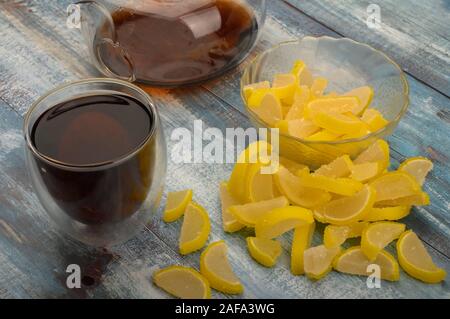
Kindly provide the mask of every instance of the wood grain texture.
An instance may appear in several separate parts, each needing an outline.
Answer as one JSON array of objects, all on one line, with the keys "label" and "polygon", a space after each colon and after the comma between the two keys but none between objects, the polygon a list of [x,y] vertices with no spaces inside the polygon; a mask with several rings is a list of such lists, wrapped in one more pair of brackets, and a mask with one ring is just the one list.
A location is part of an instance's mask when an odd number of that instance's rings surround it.
[{"label": "wood grain texture", "polygon": [[[98,75],[89,62],[79,32],[65,28],[64,10],[71,1],[8,1],[0,3],[0,38],[4,39],[5,45],[0,46],[0,298],[36,297],[67,298],[168,298],[166,294],[151,284],[151,274],[154,269],[172,264],[183,264],[198,267],[199,252],[188,256],[180,256],[176,248],[181,221],[170,224],[161,223],[159,214],[137,237],[124,244],[109,250],[94,250],[67,238],[53,227],[33,192],[25,169],[21,129],[22,115],[36,98],[55,86],[71,80]],[[396,298],[413,297],[450,298],[450,292],[447,282],[436,285],[424,285],[403,273],[399,283],[382,283],[382,289],[367,289],[365,278],[334,273],[316,284],[303,277],[293,277],[289,271],[290,235],[283,237],[282,243],[285,250],[278,265],[272,269],[266,269],[252,260],[246,251],[245,238],[250,232],[244,231],[234,235],[224,234],[221,227],[218,184],[229,176],[231,165],[198,164],[176,164],[169,159],[166,191],[194,188],[194,199],[205,206],[211,215],[212,227],[210,242],[224,238],[230,245],[230,260],[247,288],[243,297],[302,298]],[[429,244],[428,248],[436,262],[450,272],[449,251],[449,204],[448,145],[449,100],[426,86],[410,78],[412,90],[412,108],[391,140],[394,158],[401,161],[406,156],[425,155],[435,159],[436,168],[426,186],[432,197],[433,204],[425,209],[417,210],[405,221]],[[192,128],[194,119],[202,119],[205,127],[217,127],[223,131],[226,127],[246,127],[250,125],[241,110],[238,86],[240,68],[225,77],[198,88],[171,91],[145,88],[155,99],[162,118],[170,156],[174,143],[170,139],[171,130],[178,127]],[[334,34],[329,30],[279,1],[269,1],[270,15],[258,52],[281,40],[308,34]],[[66,267],[72,263],[81,264],[84,275],[94,279],[94,284],[79,290],[70,290],[65,287]],[[314,244],[321,243],[322,237],[316,233]],[[214,298],[228,298],[224,294],[214,293]],[[426,127],[421,133],[416,127]],[[425,104],[426,111],[419,110]]]},{"label": "wood grain texture", "polygon": [[[339,1],[325,0],[315,1],[287,0],[286,1],[317,21],[344,36],[367,43],[385,52],[393,58],[410,74],[444,94],[450,96],[450,29],[448,25],[450,13],[450,2],[446,0],[421,1],[417,0],[353,0]],[[367,9],[370,4],[375,4],[379,6],[381,15],[381,29],[372,29],[367,26],[368,13]]]}]

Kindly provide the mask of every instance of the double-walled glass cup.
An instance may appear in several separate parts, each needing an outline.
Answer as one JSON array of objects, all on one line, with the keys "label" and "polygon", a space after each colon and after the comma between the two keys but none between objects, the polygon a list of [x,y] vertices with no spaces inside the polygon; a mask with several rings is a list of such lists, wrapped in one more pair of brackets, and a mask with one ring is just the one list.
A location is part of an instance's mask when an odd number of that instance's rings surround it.
[{"label": "double-walled glass cup", "polygon": [[[110,79],[88,79],[62,86],[50,92],[35,102],[26,115],[24,126],[24,134],[26,142],[26,155],[27,165],[34,189],[45,209],[51,218],[62,230],[75,239],[94,246],[109,246],[123,242],[132,237],[148,223],[158,208],[163,189],[167,162],[165,141],[158,113],[150,97],[141,89],[125,81]],[[74,165],[61,162],[42,153],[35,146],[33,140],[33,130],[41,115],[56,105],[79,98],[98,95],[125,95],[140,102],[148,111],[151,129],[144,141],[136,149],[130,149],[129,153],[102,163],[91,163],[87,165]]]}]

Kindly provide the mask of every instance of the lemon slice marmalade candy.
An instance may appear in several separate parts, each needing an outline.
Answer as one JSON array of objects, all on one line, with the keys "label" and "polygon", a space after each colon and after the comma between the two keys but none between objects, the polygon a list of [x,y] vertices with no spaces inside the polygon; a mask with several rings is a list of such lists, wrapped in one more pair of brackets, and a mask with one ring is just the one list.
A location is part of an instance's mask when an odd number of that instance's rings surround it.
[{"label": "lemon slice marmalade candy", "polygon": [[358,99],[359,103],[359,107],[354,109],[352,113],[359,115],[365,111],[368,107],[372,101],[374,94],[374,92],[372,88],[368,86],[364,86],[352,90],[342,95],[345,96],[355,97]]},{"label": "lemon slice marmalade candy", "polygon": [[290,101],[291,105],[293,102],[293,98],[297,87],[296,84],[296,79],[295,75],[291,74],[279,74],[275,76],[272,87],[272,91],[279,100],[284,101]]},{"label": "lemon slice marmalade candy", "polygon": [[296,60],[293,67],[291,73],[296,76],[298,85],[302,85],[306,86],[311,87],[313,83],[313,77],[311,73],[308,69],[305,63],[301,60]]},{"label": "lemon slice marmalade candy", "polygon": [[208,214],[204,208],[198,204],[194,203],[191,203],[187,206],[180,235],[179,242],[180,253],[184,255],[191,253],[202,248],[205,244],[209,236],[211,226]]},{"label": "lemon slice marmalade candy", "polygon": [[246,102],[247,102],[248,107],[253,108],[259,107],[265,95],[270,92],[271,89],[269,88],[255,88],[257,89],[252,89],[251,94],[249,94],[249,96]]},{"label": "lemon slice marmalade candy", "polygon": [[299,226],[314,223],[314,219],[311,211],[302,207],[294,206],[287,206],[289,207],[277,208],[266,214],[260,219],[258,221],[255,226],[255,231],[256,237],[270,239],[275,238]]},{"label": "lemon slice marmalade candy", "polygon": [[332,265],[334,258],[340,253],[341,249],[339,246],[328,248],[322,245],[314,247],[308,248],[304,253],[304,271],[308,278],[316,280],[319,280],[326,276],[332,269]]},{"label": "lemon slice marmalade candy", "polygon": [[358,107],[359,103],[358,99],[354,97],[339,97],[335,98],[318,98],[313,100],[308,103],[304,111],[305,118],[312,118],[321,112],[328,113],[335,113],[342,114],[351,112]]},{"label": "lemon slice marmalade candy", "polygon": [[390,207],[373,207],[369,212],[365,218],[366,221],[373,222],[386,220],[389,221],[393,221],[401,219],[409,215],[411,210],[411,206],[392,206]]},{"label": "lemon slice marmalade candy", "polygon": [[328,84],[328,80],[322,77],[317,77],[317,78],[313,80],[313,82],[311,86],[311,92],[312,96],[316,97],[320,97],[323,96],[325,90]]},{"label": "lemon slice marmalade candy", "polygon": [[246,184],[242,181],[246,181],[248,173],[252,163],[258,163],[262,158],[271,152],[271,145],[265,141],[257,141],[250,144],[245,150],[241,152],[231,174],[229,181],[227,184],[228,190],[233,197],[238,201],[245,204],[248,200]]},{"label": "lemon slice marmalade candy", "polygon": [[229,193],[227,183],[223,181],[220,186],[220,194],[222,210],[222,220],[223,228],[225,232],[230,232],[230,233],[238,231],[245,226],[238,221],[233,215],[230,210],[231,206],[239,204],[239,202]]},{"label": "lemon slice marmalade candy", "polygon": [[410,230],[402,234],[397,243],[397,252],[400,265],[409,275],[426,283],[438,283],[444,280],[446,276],[446,271],[440,268],[435,265],[425,247],[415,233]]},{"label": "lemon slice marmalade candy", "polygon": [[278,171],[275,175],[275,182],[280,192],[288,198],[291,203],[302,207],[311,208],[325,203],[331,200],[331,197],[329,193],[323,190],[307,187],[302,186],[300,181],[300,177],[296,176],[286,168],[282,166],[280,166]]},{"label": "lemon slice marmalade candy", "polygon": [[281,245],[278,241],[254,237],[247,237],[247,244],[250,255],[259,263],[267,267],[272,267],[276,264],[277,260],[282,253],[282,249]]},{"label": "lemon slice marmalade candy", "polygon": [[172,222],[177,220],[183,215],[187,205],[191,202],[193,194],[192,190],[183,190],[185,191],[171,192],[168,194],[166,206],[163,216],[163,220],[166,222]]},{"label": "lemon slice marmalade candy", "polygon": [[172,266],[156,271],[153,275],[153,280],[156,285],[162,289],[176,297],[183,299],[209,299],[211,296],[211,290],[208,281],[202,275],[192,268],[180,266]]},{"label": "lemon slice marmalade candy", "polygon": [[372,209],[376,194],[373,188],[367,185],[365,185],[362,190],[357,193],[353,196],[340,198],[332,201],[316,208],[315,211],[315,215],[322,216],[325,222],[337,225],[347,225],[364,219],[368,213],[370,209]]},{"label": "lemon slice marmalade candy", "polygon": [[270,89],[270,82],[268,81],[264,81],[262,82],[256,83],[248,85],[245,86],[243,90],[244,96],[247,102],[250,97],[253,94],[254,90],[261,89]]},{"label": "lemon slice marmalade candy", "polygon": [[358,222],[347,225],[340,225],[342,226],[334,225],[329,225],[325,227],[324,234],[324,245],[328,248],[339,246],[343,244],[347,239],[351,238],[360,237],[364,229],[368,226],[368,222],[362,221],[364,222]]},{"label": "lemon slice marmalade candy", "polygon": [[388,125],[389,122],[386,120],[380,112],[374,109],[367,109],[361,118],[363,122],[365,122],[369,127],[371,131],[375,132],[383,128]]},{"label": "lemon slice marmalade candy", "polygon": [[300,177],[299,182],[301,186],[310,188],[319,189],[333,193],[342,195],[347,196],[351,196],[355,194],[363,188],[363,184],[359,182],[349,178],[333,178],[326,176],[310,173],[306,170],[302,170],[297,173],[298,177]]},{"label": "lemon slice marmalade candy", "polygon": [[398,238],[405,230],[405,225],[400,223],[394,222],[377,222],[369,225],[363,230],[361,238],[361,249],[362,251],[370,261],[374,261],[380,251],[384,249],[389,243]]},{"label": "lemon slice marmalade candy", "polygon": [[370,162],[379,162],[383,166],[379,169],[383,170],[389,167],[390,159],[390,155],[389,146],[387,142],[383,140],[378,140],[370,146],[359,155],[353,162],[355,164],[360,164]]},{"label": "lemon slice marmalade candy", "polygon": [[304,251],[310,247],[314,233],[315,227],[315,223],[302,225],[295,228],[292,242],[291,253],[291,271],[293,275],[300,275],[304,274]]},{"label": "lemon slice marmalade candy", "polygon": [[429,205],[430,203],[430,199],[428,194],[422,191],[419,191],[419,192],[412,195],[397,198],[378,201],[375,204],[376,207],[385,208],[383,207],[402,206],[420,206]]},{"label": "lemon slice marmalade candy", "polygon": [[319,112],[313,116],[313,120],[316,125],[333,133],[338,135],[345,134],[353,134],[363,129],[365,125],[361,120],[355,117],[351,117],[344,114],[335,113],[329,112]]},{"label": "lemon slice marmalade candy", "polygon": [[433,168],[433,163],[428,159],[421,157],[413,157],[415,158],[410,158],[402,163],[399,167],[399,170],[406,172],[412,175],[416,180],[420,186],[424,183],[425,179],[428,174]]},{"label": "lemon slice marmalade candy", "polygon": [[200,272],[209,282],[211,287],[219,291],[230,294],[241,294],[243,291],[243,287],[238,278],[233,271],[228,259],[227,252],[228,248],[224,241],[219,241],[211,244],[202,252],[200,259]]},{"label": "lemon slice marmalade candy", "polygon": [[273,127],[278,121],[283,119],[283,113],[282,106],[280,100],[276,94],[272,92],[267,92],[262,98],[260,104],[251,108],[253,112],[255,112],[261,120],[271,127]]},{"label": "lemon slice marmalade candy", "polygon": [[351,167],[351,175],[350,177],[355,180],[362,182],[366,182],[371,180],[378,176],[381,172],[382,165],[378,162],[365,162],[367,163],[355,164]]},{"label": "lemon slice marmalade candy", "polygon": [[248,202],[257,202],[265,200],[273,199],[275,196],[275,187],[272,174],[264,174],[263,170],[265,165],[259,163],[255,163],[250,165],[245,181],[246,187],[246,197]]},{"label": "lemon slice marmalade candy", "polygon": [[368,276],[373,273],[368,272],[368,267],[372,264],[378,265],[380,268],[380,277],[385,280],[392,281],[398,281],[400,277],[399,267],[397,262],[393,256],[383,250],[379,253],[374,261],[370,261],[364,254],[359,246],[355,246],[346,250],[336,257],[333,263],[333,268],[338,271],[344,273],[363,276]]},{"label": "lemon slice marmalade candy", "polygon": [[337,158],[330,163],[323,165],[313,173],[317,175],[328,176],[326,177],[337,178],[348,177],[351,173],[353,165],[352,161],[348,155],[344,155]]},{"label": "lemon slice marmalade candy", "polygon": [[289,110],[285,117],[285,120],[288,120],[303,119],[304,114],[304,110],[311,97],[311,93],[309,87],[305,86],[300,86],[296,91],[294,94],[293,100],[293,104],[289,107]]},{"label": "lemon slice marmalade candy", "polygon": [[415,179],[409,174],[401,171],[394,172],[390,172],[380,176],[371,182],[370,185],[375,189],[376,193],[376,202],[395,199],[413,195],[420,193],[421,190],[419,185]]},{"label": "lemon slice marmalade candy", "polygon": [[264,215],[277,208],[281,208],[289,206],[289,202],[287,198],[282,196],[276,198],[268,200],[257,202],[240,205],[231,206],[230,211],[237,221],[244,225],[248,227],[255,227],[256,224]]},{"label": "lemon slice marmalade candy", "polygon": [[280,129],[280,132],[284,134],[301,139],[304,139],[318,132],[320,129],[313,121],[303,118],[301,119],[285,120],[281,120],[276,123],[275,127]]},{"label": "lemon slice marmalade candy", "polygon": [[302,169],[309,169],[307,166],[297,162],[284,157],[280,156],[279,161],[280,167],[284,167],[285,168],[290,172],[294,174],[299,170]]}]

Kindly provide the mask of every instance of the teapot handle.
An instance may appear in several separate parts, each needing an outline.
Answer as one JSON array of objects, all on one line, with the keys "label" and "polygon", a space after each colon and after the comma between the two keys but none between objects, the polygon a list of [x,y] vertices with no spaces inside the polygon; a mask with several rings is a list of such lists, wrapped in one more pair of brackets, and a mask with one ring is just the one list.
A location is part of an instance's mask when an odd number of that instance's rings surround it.
[{"label": "teapot handle", "polygon": [[[89,0],[83,0],[76,3],[80,8],[81,12],[81,30],[84,38],[89,48],[89,52],[95,65],[104,75],[132,82],[136,80],[133,61],[127,50],[121,46],[117,40],[117,36],[114,21],[109,10],[103,5],[97,1]],[[103,59],[103,52],[114,55],[113,59],[118,62],[119,66],[108,66]]]}]

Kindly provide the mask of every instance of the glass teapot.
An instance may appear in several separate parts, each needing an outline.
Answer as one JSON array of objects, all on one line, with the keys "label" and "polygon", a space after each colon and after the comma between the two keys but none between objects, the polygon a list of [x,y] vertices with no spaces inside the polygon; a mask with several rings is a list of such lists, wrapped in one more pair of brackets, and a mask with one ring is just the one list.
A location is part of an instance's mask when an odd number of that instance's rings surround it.
[{"label": "glass teapot", "polygon": [[90,54],[98,70],[106,76],[145,83],[153,86],[172,87],[197,84],[219,76],[242,62],[256,44],[265,21],[266,7],[266,0],[103,0],[101,1],[81,1],[77,3],[81,10],[81,28],[90,50]]}]

